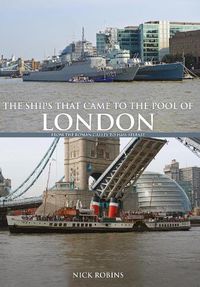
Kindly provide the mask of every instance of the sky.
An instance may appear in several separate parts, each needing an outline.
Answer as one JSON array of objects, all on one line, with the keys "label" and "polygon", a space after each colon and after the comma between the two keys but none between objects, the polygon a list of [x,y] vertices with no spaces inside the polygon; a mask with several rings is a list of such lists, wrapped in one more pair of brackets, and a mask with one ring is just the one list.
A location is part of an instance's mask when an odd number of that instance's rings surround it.
[{"label": "sky", "polygon": [[[54,138],[0,138],[0,167],[5,178],[10,178],[12,181],[12,188],[13,190],[19,186],[28,176],[34,169],[44,155]],[[200,166],[200,159],[184,146],[177,140],[173,138],[167,138],[168,143],[164,146],[155,158],[147,168],[147,171],[152,171],[162,173],[165,165],[170,163],[174,159],[180,162],[180,168],[194,166]],[[53,159],[51,166],[49,187],[54,185],[54,183],[60,179],[64,174],[64,148],[63,139],[62,137],[53,155]],[[25,197],[41,195],[46,188],[47,184],[49,165],[47,167],[39,179],[26,195]],[[130,138],[121,138],[121,150],[130,140]]]},{"label": "sky", "polygon": [[0,30],[0,54],[8,58],[13,54],[17,57],[22,57],[25,59],[35,58],[40,60],[54,53],[55,48],[57,53],[72,41],[81,39],[81,30],[83,25],[85,28],[85,34],[86,38],[95,44],[95,33],[107,27],[117,27],[122,28],[129,25],[137,25],[146,21],[153,20],[190,21],[199,22],[200,0],[169,0],[165,1],[157,0],[108,0],[49,0],[0,0],[0,17],[1,21]]}]

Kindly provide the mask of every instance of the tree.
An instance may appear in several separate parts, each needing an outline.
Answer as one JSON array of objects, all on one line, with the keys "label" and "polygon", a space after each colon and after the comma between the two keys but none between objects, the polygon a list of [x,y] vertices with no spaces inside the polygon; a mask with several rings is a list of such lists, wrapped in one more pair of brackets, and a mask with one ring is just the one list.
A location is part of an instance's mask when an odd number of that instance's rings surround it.
[{"label": "tree", "polygon": [[188,69],[192,69],[191,68],[196,66],[196,61],[195,57],[191,54],[181,55],[183,54],[178,54],[174,55],[170,54],[168,54],[163,57],[162,62],[168,63],[183,62],[183,64],[185,60],[185,65]]}]

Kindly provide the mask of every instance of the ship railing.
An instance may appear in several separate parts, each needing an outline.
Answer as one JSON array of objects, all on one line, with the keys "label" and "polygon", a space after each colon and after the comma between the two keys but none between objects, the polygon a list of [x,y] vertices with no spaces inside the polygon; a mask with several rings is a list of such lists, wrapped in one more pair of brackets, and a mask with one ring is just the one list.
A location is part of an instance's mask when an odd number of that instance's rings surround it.
[{"label": "ship railing", "polygon": [[47,215],[33,215],[23,214],[21,215],[20,215],[23,220],[28,221],[45,221],[65,222],[98,222],[99,220],[98,216],[94,215],[79,217],[66,216],[62,216],[52,215],[53,216]]}]

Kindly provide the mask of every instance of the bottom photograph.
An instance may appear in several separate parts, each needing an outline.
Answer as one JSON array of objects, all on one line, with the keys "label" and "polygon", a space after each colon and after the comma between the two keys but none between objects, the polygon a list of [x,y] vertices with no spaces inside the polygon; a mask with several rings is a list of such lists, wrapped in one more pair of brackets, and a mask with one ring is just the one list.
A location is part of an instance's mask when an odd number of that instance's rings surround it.
[{"label": "bottom photograph", "polygon": [[136,287],[157,286],[198,286],[200,257],[199,245],[200,235],[200,138],[194,137],[174,138],[147,137],[131,138],[97,138],[93,137],[83,138],[0,138],[0,245],[0,277],[4,286],[46,286],[50,287],[83,286],[132,286]]}]

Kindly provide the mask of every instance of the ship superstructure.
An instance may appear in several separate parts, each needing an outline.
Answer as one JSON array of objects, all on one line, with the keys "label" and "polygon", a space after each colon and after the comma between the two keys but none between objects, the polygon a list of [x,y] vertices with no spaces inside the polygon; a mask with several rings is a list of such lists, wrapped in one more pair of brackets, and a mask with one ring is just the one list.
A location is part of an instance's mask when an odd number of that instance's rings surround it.
[{"label": "ship superstructure", "polygon": [[41,71],[29,72],[24,73],[23,78],[24,81],[44,81],[48,82],[52,81],[57,82],[69,82],[75,77],[88,77],[86,78],[96,81],[100,81],[102,78],[102,81],[107,78],[111,78],[115,81],[133,81],[137,72],[139,68],[139,65],[135,65],[130,67],[126,67],[114,68],[106,64],[106,60],[101,57],[89,57],[84,59],[80,59],[79,61],[69,62],[61,63],[63,62],[58,62],[55,64],[51,64],[47,66]]}]

